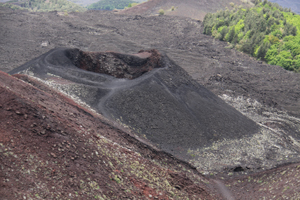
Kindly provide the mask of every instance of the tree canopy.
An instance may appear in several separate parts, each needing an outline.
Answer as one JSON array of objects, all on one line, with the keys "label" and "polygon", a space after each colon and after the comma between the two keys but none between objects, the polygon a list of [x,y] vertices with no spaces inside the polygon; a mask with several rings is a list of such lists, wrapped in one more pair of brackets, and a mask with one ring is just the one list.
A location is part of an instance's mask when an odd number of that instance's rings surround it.
[{"label": "tree canopy", "polygon": [[135,1],[129,0],[102,0],[88,6],[87,8],[90,10],[109,10],[120,9],[124,9],[126,7],[131,7],[133,3],[137,3]]},{"label": "tree canopy", "polygon": [[281,66],[288,70],[299,71],[300,69],[300,36],[299,32],[300,26],[300,15],[293,14],[290,9],[282,8],[278,4],[267,1],[256,0],[254,7],[245,9],[241,7],[236,7],[231,11],[227,10],[218,12],[213,14],[210,13],[206,15],[203,23],[204,27],[204,33],[219,39],[230,43],[237,49],[257,58],[265,61],[270,64]]},{"label": "tree canopy", "polygon": [[32,11],[39,11],[44,12],[51,11],[55,11],[80,12],[86,11],[86,8],[84,8],[74,3],[67,0],[30,0],[23,2],[19,2],[16,0],[12,0],[5,4],[2,4],[2,6],[10,7],[13,9],[26,9]]}]

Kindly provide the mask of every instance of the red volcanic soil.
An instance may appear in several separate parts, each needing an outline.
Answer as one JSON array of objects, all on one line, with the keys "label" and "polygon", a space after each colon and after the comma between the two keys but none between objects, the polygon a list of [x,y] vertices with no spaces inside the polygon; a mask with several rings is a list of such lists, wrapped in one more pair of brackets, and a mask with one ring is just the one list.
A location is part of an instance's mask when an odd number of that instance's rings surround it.
[{"label": "red volcanic soil", "polygon": [[246,4],[239,0],[221,0],[223,1],[217,0],[184,0],[186,1],[178,0],[150,0],[135,6],[119,12],[121,14],[129,14],[140,15],[144,14],[149,15],[157,15],[160,9],[163,9],[165,13],[163,14],[167,15],[180,16],[189,17],[194,19],[203,20],[205,16],[208,12],[215,12],[221,9],[225,9],[226,7],[230,9],[231,8],[230,4],[231,2],[238,6],[239,5],[250,6],[250,4]]},{"label": "red volcanic soil", "polygon": [[0,195],[2,199],[93,199],[217,199],[258,199],[262,197],[269,199],[283,199],[288,198],[299,199],[300,189],[300,164],[291,164],[267,171],[246,175],[230,174],[224,175],[220,174],[216,177],[206,177],[198,173],[193,167],[149,146],[133,137],[129,131],[119,129],[99,115],[57,92],[37,80],[24,75],[9,75],[0,71],[0,168]]},{"label": "red volcanic soil", "polygon": [[0,195],[2,200],[7,199],[97,199],[170,199],[176,197],[182,199],[186,198],[195,199],[211,199],[218,198],[206,184],[207,180],[188,165],[172,158],[166,154],[157,151],[140,142],[129,134],[114,127],[104,120],[100,116],[77,104],[71,100],[35,80],[23,75],[10,76],[0,71],[0,168]]}]

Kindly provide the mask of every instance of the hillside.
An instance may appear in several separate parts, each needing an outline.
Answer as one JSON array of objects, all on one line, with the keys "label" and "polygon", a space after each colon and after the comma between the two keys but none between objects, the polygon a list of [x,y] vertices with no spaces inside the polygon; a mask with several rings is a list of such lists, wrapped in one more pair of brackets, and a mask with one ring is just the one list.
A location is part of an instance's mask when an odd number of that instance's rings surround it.
[{"label": "hillside", "polygon": [[[137,132],[137,136],[153,146],[188,162],[195,162],[196,167],[203,168],[202,164],[196,164],[201,159],[197,152],[204,147],[210,147],[213,142],[228,140],[244,139],[260,133],[260,127],[253,121],[241,114],[218,97],[196,82],[180,67],[170,61],[168,57],[155,50],[143,51],[138,54],[131,55],[112,52],[86,52],[75,49],[62,49],[52,50],[38,58],[23,65],[9,72],[11,74],[31,74],[58,89],[81,101],[108,119],[115,121]],[[66,85],[58,82],[70,82]],[[58,81],[56,77],[61,77],[62,80]],[[251,161],[245,161],[250,165]],[[80,77],[75,76],[80,73]]]},{"label": "hillside", "polygon": [[194,19],[203,20],[206,13],[213,12],[227,8],[231,8],[230,3],[235,3],[233,4],[237,5],[251,6],[253,4],[249,1],[245,1],[249,3],[244,3],[239,0],[225,0],[221,1],[217,0],[213,0],[209,1],[205,0],[197,1],[199,0],[190,0],[186,1],[176,0],[150,0],[141,4],[125,10],[120,12],[120,14],[136,14],[157,15],[160,9],[163,9],[165,15],[190,17]]},{"label": "hillside", "polygon": [[[127,199],[168,199],[177,198],[246,199],[299,198],[299,129],[300,125],[299,74],[289,72],[278,66],[270,66],[233,49],[226,48],[228,44],[203,34],[203,26],[199,20],[173,16],[119,15],[111,12],[91,11],[83,13],[70,13],[66,17],[57,12],[43,13],[11,10],[7,8],[0,8],[1,43],[0,64],[2,71],[21,74],[9,75],[1,73],[1,93],[5,98],[1,98],[0,140],[1,146],[0,158],[2,194],[8,199],[25,195],[32,198],[63,197],[78,198],[82,196],[86,199],[96,198]],[[167,153],[159,148],[173,142],[189,139],[189,137],[178,137],[175,128],[168,132],[172,140],[164,140],[163,145],[155,143],[156,136],[164,137],[157,128],[179,127],[183,136],[206,123],[211,137],[194,138],[197,148],[189,149],[185,162],[180,156],[181,148],[173,148]],[[239,130],[240,135],[234,136],[220,131],[231,129],[222,122],[228,113],[234,113],[259,128],[257,133]],[[107,74],[84,70],[96,66],[129,78],[132,67],[127,66],[133,63],[135,67],[142,65],[140,76],[132,80],[118,79]],[[202,121],[197,124],[193,112],[197,109],[205,109],[205,113],[197,112]],[[76,54],[63,53],[56,47],[66,47]],[[178,121],[181,112],[190,117],[188,121]],[[160,57],[163,68],[151,68]],[[161,117],[169,115],[165,111],[171,110],[173,114],[167,118]],[[113,100],[103,104],[97,100],[105,102],[105,98]],[[69,60],[55,59],[67,56]],[[83,67],[75,69],[73,64]],[[199,102],[207,103],[203,108]],[[142,50],[152,50],[148,53]],[[126,89],[122,92],[119,87]]]},{"label": "hillside", "polygon": [[[69,0],[74,3],[75,3],[84,7],[91,5],[91,4],[99,2],[99,0]],[[137,2],[139,3],[147,1],[148,0],[136,0],[133,2]]]},{"label": "hillside", "polygon": [[300,48],[299,44],[300,36],[300,26],[299,22],[300,16],[291,12],[286,8],[282,8],[277,4],[269,2],[265,0],[266,1],[257,1],[255,6],[248,10],[242,8],[231,11],[221,11],[214,14],[209,14],[205,17],[204,24],[204,33],[213,36],[218,39],[231,43],[231,48],[235,48],[270,64],[281,66],[287,70],[298,71],[300,67]]},{"label": "hillside", "polygon": [[[0,193],[1,199],[54,199],[58,197],[62,199],[83,199],[128,199],[132,198],[145,199],[198,198],[213,199],[213,195],[205,183],[206,179],[189,166],[173,159],[168,155],[150,148],[144,149],[143,144],[127,133],[114,127],[100,116],[79,105],[36,80],[25,76],[19,76],[13,77],[1,72],[0,77],[0,92],[2,96],[0,103],[1,120],[0,145],[0,160],[1,172]],[[189,170],[186,174],[181,173],[182,169]],[[146,157],[153,157],[153,160]],[[154,157],[159,157],[158,161]]]},{"label": "hillside", "polygon": [[283,7],[288,8],[290,8],[292,11],[297,13],[300,14],[300,2],[297,0],[270,0],[271,2],[276,3],[277,3]]}]

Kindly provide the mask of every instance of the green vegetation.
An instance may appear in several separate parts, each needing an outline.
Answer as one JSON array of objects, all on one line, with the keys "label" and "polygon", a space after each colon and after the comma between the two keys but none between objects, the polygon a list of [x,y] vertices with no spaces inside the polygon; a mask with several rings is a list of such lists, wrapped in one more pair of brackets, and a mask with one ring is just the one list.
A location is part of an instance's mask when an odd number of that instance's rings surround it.
[{"label": "green vegetation", "polygon": [[[75,12],[82,12],[86,10],[86,9],[78,5],[67,0],[29,0],[25,2],[17,2],[11,1],[5,4],[2,4],[2,6],[10,7],[13,9],[27,9],[34,12],[38,11],[40,12],[55,11]],[[0,5],[1,7],[1,3]]]},{"label": "green vegetation", "polygon": [[163,9],[160,9],[159,11],[159,15],[164,15],[165,13]]},{"label": "green vegetation", "polygon": [[[130,8],[135,6],[139,4],[140,3],[130,3],[127,8]],[[125,8],[126,8],[126,7],[125,6]]]},{"label": "green vegetation", "polygon": [[135,2],[131,0],[102,0],[95,3],[94,3],[87,7],[90,10],[109,10],[120,9],[124,9],[126,7],[131,7],[137,4]]},{"label": "green vegetation", "polygon": [[0,7],[6,7],[16,10],[21,9],[19,10],[23,10],[26,9],[19,6],[9,3],[0,3]]},{"label": "green vegetation", "polygon": [[300,35],[299,31],[300,27],[300,16],[293,13],[288,9],[282,8],[277,4],[266,1],[256,0],[254,7],[246,9],[240,7],[236,7],[231,11],[227,10],[218,12],[214,14],[206,14],[203,24],[204,26],[204,33],[212,36],[223,41],[227,41],[235,48],[273,65],[278,65],[283,67],[288,70],[296,71],[300,71]]}]

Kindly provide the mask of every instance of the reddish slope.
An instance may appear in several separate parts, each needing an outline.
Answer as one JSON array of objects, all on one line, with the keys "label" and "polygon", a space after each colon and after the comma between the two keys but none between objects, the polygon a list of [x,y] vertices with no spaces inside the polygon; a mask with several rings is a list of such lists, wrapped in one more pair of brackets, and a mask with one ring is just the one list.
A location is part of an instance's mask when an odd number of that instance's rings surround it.
[{"label": "reddish slope", "polygon": [[[149,15],[153,15],[157,14],[160,9],[164,10],[166,15],[182,16],[186,17],[190,17],[196,19],[203,20],[206,13],[211,12],[215,12],[221,9],[225,9],[226,7],[231,8],[230,4],[231,2],[237,5],[245,5],[249,6],[249,4],[245,4],[238,0],[184,0],[186,1],[178,0],[150,0],[148,1],[128,9],[121,11],[120,14],[134,14],[139,15],[144,14]],[[171,9],[173,6],[175,9],[173,12]]]},{"label": "reddish slope", "polygon": [[[0,71],[0,169],[0,193],[1,199],[40,199],[52,199],[56,198],[63,199],[130,199],[134,198],[143,199],[169,199],[175,196],[179,198],[209,198],[207,187],[203,184],[204,178],[200,176],[190,168],[190,173],[181,173],[183,168],[188,169],[188,166],[144,145],[124,132],[119,130],[104,122],[99,115],[92,113],[63,96],[36,81],[25,76],[18,75],[18,77],[30,82],[36,87],[15,78]],[[163,167],[160,163],[163,159],[165,163]],[[151,162],[146,156],[154,159]]]},{"label": "reddish slope", "polygon": [[22,75],[16,75],[25,82],[0,72],[0,169],[0,199],[52,199],[56,198],[63,199],[130,199],[134,198],[141,199],[171,199],[175,198],[184,199],[222,199],[216,192],[218,189],[225,198],[231,199],[233,195],[237,199],[258,199],[263,197],[267,199],[288,197],[299,199],[299,188],[300,164],[287,165],[280,168],[227,180],[225,185],[219,181],[211,181],[200,175],[191,167],[143,144],[128,134],[111,126],[98,115],[93,113],[37,81]]}]

